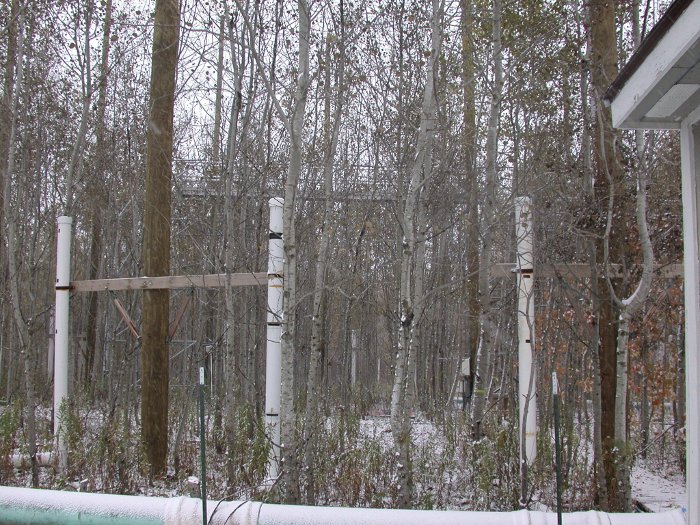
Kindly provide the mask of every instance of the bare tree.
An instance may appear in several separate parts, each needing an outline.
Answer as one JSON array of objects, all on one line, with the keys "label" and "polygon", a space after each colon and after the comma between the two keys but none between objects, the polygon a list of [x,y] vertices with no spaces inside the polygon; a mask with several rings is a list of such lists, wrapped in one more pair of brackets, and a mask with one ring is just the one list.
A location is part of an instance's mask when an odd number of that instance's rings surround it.
[{"label": "bare tree", "polygon": [[[149,276],[170,275],[170,235],[173,134],[173,120],[179,36],[180,11],[179,0],[157,0],[155,9],[146,162],[146,188],[144,206],[144,273]],[[165,473],[168,445],[169,353],[169,290],[145,290],[143,299],[142,358],[142,438],[153,476]]]},{"label": "bare tree", "polygon": [[480,331],[474,382],[474,397],[471,414],[472,435],[474,439],[481,439],[483,432],[482,426],[487,394],[489,362],[492,355],[495,325],[492,320],[491,301],[491,288],[489,280],[495,225],[496,188],[498,173],[497,163],[499,118],[503,84],[503,76],[501,34],[501,0],[494,0],[493,4],[492,51],[493,71],[494,77],[490,103],[486,147],[486,170],[485,193],[482,205],[481,236],[481,247],[479,259],[479,327]]},{"label": "bare tree", "polygon": [[398,341],[391,401],[391,423],[394,445],[399,462],[399,481],[400,487],[399,506],[406,508],[411,505],[414,487],[410,451],[410,408],[407,404],[410,378],[410,367],[412,340],[416,320],[415,303],[424,299],[417,296],[416,284],[417,274],[421,272],[424,259],[420,261],[416,259],[417,227],[421,195],[426,181],[426,176],[430,174],[436,109],[437,104],[435,90],[437,78],[437,66],[442,40],[441,24],[442,20],[443,6],[440,0],[432,0],[430,57],[426,65],[427,73],[424,90],[420,122],[416,144],[416,153],[401,221],[403,236],[401,256],[400,291],[399,295],[400,307],[400,320]]},{"label": "bare tree", "polygon": [[[320,373],[322,369],[323,343],[322,325],[326,319],[326,313],[323,307],[326,295],[326,282],[330,248],[334,230],[332,221],[334,204],[333,195],[333,174],[341,123],[342,114],[345,108],[346,89],[344,74],[346,57],[345,53],[344,2],[340,0],[340,38],[333,38],[330,34],[326,39],[326,47],[324,55],[324,91],[323,164],[324,208],[321,220],[321,232],[314,280],[309,366],[306,398],[304,436],[304,468],[306,479],[304,490],[307,504],[315,504],[315,493],[314,472],[312,455],[313,445],[312,439],[318,434],[320,420],[318,413],[321,386]],[[337,65],[335,76],[335,82],[331,83],[332,59],[333,54],[337,56]],[[334,111],[331,110],[331,100],[333,93],[335,100]],[[337,55],[334,50],[338,47]]]}]

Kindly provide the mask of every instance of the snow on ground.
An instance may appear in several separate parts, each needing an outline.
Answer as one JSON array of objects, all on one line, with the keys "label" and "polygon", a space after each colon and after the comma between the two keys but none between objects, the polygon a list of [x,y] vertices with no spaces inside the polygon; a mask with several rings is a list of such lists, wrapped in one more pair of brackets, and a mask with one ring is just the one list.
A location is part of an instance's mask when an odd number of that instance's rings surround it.
[{"label": "snow on ground", "polygon": [[653,472],[643,464],[638,464],[633,467],[632,474],[632,498],[643,503],[653,512],[660,512],[678,508],[687,508],[688,499],[685,485],[682,476],[678,475],[663,477],[657,473]]}]

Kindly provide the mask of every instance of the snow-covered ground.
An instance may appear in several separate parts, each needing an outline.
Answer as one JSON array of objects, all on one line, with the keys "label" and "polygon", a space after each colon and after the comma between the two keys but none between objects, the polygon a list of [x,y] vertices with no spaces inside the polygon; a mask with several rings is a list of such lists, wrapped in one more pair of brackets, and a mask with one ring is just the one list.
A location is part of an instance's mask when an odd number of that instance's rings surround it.
[{"label": "snow-covered ground", "polygon": [[667,477],[663,477],[646,466],[642,464],[634,465],[632,472],[632,495],[634,499],[640,501],[652,511],[659,512],[670,510],[676,508],[687,508],[688,499],[685,485],[682,477],[678,474],[672,474]]}]

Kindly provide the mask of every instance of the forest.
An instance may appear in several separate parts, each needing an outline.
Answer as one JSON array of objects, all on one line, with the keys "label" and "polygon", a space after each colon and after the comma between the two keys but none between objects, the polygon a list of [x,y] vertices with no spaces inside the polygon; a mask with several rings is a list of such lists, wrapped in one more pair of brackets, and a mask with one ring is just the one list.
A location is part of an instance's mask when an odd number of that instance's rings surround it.
[{"label": "forest", "polygon": [[[0,4],[0,234],[0,484],[126,494],[186,494],[199,470],[200,428],[196,401],[200,367],[205,370],[208,488],[214,498],[365,507],[507,510],[554,506],[552,374],[558,379],[561,400],[564,509],[632,510],[631,473],[635,463],[683,474],[685,405],[681,195],[678,138],[673,132],[614,130],[603,95],[668,4],[662,0],[296,0],[6,0]],[[222,286],[85,291],[70,287],[69,396],[58,410],[69,455],[66,468],[42,467],[38,458],[56,445],[52,425],[57,217],[72,217],[71,282],[138,277],[219,275]],[[515,204],[529,196],[534,240],[529,336],[533,365],[529,388],[537,421],[536,457],[521,462],[518,349],[519,280]],[[236,286],[235,275],[266,273],[272,237],[283,239],[283,285],[282,312],[270,312],[266,286]],[[281,358],[278,443],[265,405],[268,323],[279,325]],[[269,201],[282,198],[282,232],[270,231]],[[27,454],[28,469],[13,468],[12,454]],[[269,456],[280,453],[279,473],[269,471]]]}]

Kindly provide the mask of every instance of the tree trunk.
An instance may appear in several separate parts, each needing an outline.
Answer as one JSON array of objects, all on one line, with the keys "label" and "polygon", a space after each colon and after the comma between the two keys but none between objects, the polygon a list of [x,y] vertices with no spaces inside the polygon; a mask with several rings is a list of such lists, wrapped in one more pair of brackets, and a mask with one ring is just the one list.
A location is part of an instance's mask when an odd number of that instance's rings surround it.
[{"label": "tree trunk", "polygon": [[478,440],[483,437],[483,419],[487,396],[487,378],[493,345],[494,324],[492,319],[489,276],[493,246],[493,232],[497,177],[497,158],[499,117],[503,83],[501,36],[501,0],[493,0],[493,47],[494,81],[491,97],[486,148],[486,171],[485,194],[482,205],[481,237],[482,243],[479,261],[479,342],[477,351],[473,401],[471,414],[472,438]]},{"label": "tree trunk", "polygon": [[297,188],[301,172],[304,121],[309,83],[310,13],[310,7],[306,0],[298,0],[299,34],[299,55],[298,72],[294,102],[288,129],[290,136],[289,156],[283,208],[283,231],[285,259],[284,264],[284,301],[281,344],[282,348],[281,401],[281,438],[283,449],[285,501],[289,503],[297,503],[300,498],[298,483],[299,475],[294,423],[294,395],[295,332],[297,303],[296,294],[296,269],[297,265],[296,252],[295,215]]},{"label": "tree trunk", "polygon": [[474,381],[476,372],[477,350],[479,338],[479,322],[480,312],[478,271],[479,265],[479,232],[478,201],[479,185],[475,167],[476,149],[475,75],[473,33],[473,8],[471,0],[460,0],[461,12],[463,106],[464,145],[466,174],[465,184],[468,202],[466,221],[467,266],[466,287],[467,314],[466,319],[466,338],[467,348],[465,357],[469,359],[469,372],[463,392],[463,409],[467,410],[467,402],[472,398]]},{"label": "tree trunk", "polygon": [[92,25],[92,2],[87,2],[85,14],[85,43],[82,51],[84,58],[81,64],[81,79],[83,91],[81,116],[77,135],[74,141],[65,178],[64,215],[72,216],[74,193],[74,181],[81,170],[81,162],[84,151],[84,145],[87,131],[91,102],[93,94],[92,79],[91,48],[90,44]]},{"label": "tree trunk", "polygon": [[3,159],[4,171],[2,175],[3,193],[7,198],[3,200],[3,214],[5,218],[5,239],[6,243],[10,301],[15,325],[19,338],[19,348],[22,359],[25,387],[27,445],[31,463],[32,477],[32,487],[38,487],[38,466],[36,460],[36,421],[35,414],[36,398],[33,385],[33,373],[29,352],[32,347],[29,328],[21,309],[20,286],[21,276],[19,272],[17,222],[19,210],[12,210],[10,197],[14,185],[15,159],[15,146],[18,122],[19,98],[23,83],[24,59],[24,14],[18,14],[15,55],[16,73],[14,84],[10,78],[8,93],[12,94],[7,107],[7,114],[9,118],[7,134],[7,157]]},{"label": "tree trunk", "polygon": [[[146,159],[146,189],[144,205],[144,232],[143,249],[144,271],[146,276],[162,276],[170,274],[170,234],[173,137],[173,120],[179,37],[180,9],[179,0],[156,0],[154,28]],[[142,345],[142,402],[141,407],[142,439],[153,476],[165,473],[168,447],[169,349],[168,335],[169,325],[169,290],[145,290],[143,300]]]},{"label": "tree trunk", "polygon": [[344,78],[345,56],[343,3],[341,1],[341,35],[337,71],[335,112],[331,118],[331,41],[326,42],[325,64],[324,129],[324,207],[316,266],[313,296],[311,336],[305,417],[304,447],[305,495],[307,505],[315,505],[314,467],[312,457],[313,441],[317,434],[322,421],[318,402],[321,395],[320,373],[323,355],[323,328],[326,312],[324,301],[328,260],[333,231],[331,220],[333,213],[333,168],[337,149],[342,113],[344,109]]},{"label": "tree trunk", "polygon": [[[227,377],[237,377],[236,349],[236,340],[241,330],[236,321],[236,309],[234,289],[231,285],[231,274],[237,270],[235,261],[237,232],[235,214],[234,195],[237,188],[240,193],[240,185],[236,185],[237,162],[240,148],[239,133],[239,123],[242,100],[242,80],[245,51],[238,45],[239,39],[245,38],[243,33],[239,37],[233,33],[234,27],[229,25],[228,35],[231,63],[233,67],[233,77],[234,94],[231,105],[228,133],[227,152],[224,188],[224,270],[227,277],[225,283],[225,343],[224,352],[226,373]],[[225,425],[228,446],[232,448],[237,424],[236,389],[229,385],[225,393]],[[233,473],[237,466],[229,462],[227,466],[229,473],[229,480],[233,480]],[[226,19],[231,17],[226,6]]]},{"label": "tree trunk", "polygon": [[[620,169],[615,153],[616,134],[612,127],[611,112],[603,103],[603,96],[607,88],[617,75],[617,46],[615,24],[615,4],[606,0],[592,0],[589,5],[590,60],[591,76],[595,104],[594,139],[592,143],[595,174],[594,181],[594,196],[596,209],[599,213],[597,222],[596,261],[607,265],[606,254],[616,263],[619,259],[624,242],[624,235],[619,224],[605,239],[606,222],[603,215],[611,198],[610,180],[616,183],[621,180]],[[601,382],[601,430],[602,456],[607,488],[607,501],[600,501],[601,507],[609,511],[624,510],[624,498],[620,494],[615,463],[615,421],[617,325],[619,314],[606,278],[597,270],[598,306],[599,359]],[[605,253],[606,241],[612,249],[610,254]]]},{"label": "tree trunk", "polygon": [[[97,174],[94,181],[95,196],[92,201],[91,218],[91,237],[89,279],[97,279],[100,271],[104,244],[102,232],[102,214],[108,203],[108,198],[105,182],[106,178],[107,148],[105,137],[106,131],[105,115],[107,100],[107,84],[109,69],[109,57],[111,41],[112,11],[112,0],[106,0],[103,28],[102,49],[100,68],[96,121],[95,170]],[[88,301],[86,335],[86,350],[84,375],[83,380],[88,388],[92,393],[93,378],[98,377],[100,359],[95,360],[97,351],[98,299],[98,293],[90,293]]]},{"label": "tree trunk", "polygon": [[[5,210],[4,201],[9,151],[12,146],[10,136],[11,125],[8,125],[13,117],[12,103],[15,86],[15,70],[17,62],[17,47],[18,25],[15,21],[19,13],[19,0],[11,0],[9,21],[7,28],[6,56],[4,65],[3,92],[0,101],[0,119],[5,125],[0,126],[0,232],[5,232]],[[4,290],[7,261],[5,249],[5,243],[0,243],[0,290]]]},{"label": "tree trunk", "polygon": [[413,476],[410,452],[410,408],[407,404],[408,398],[411,343],[414,331],[415,311],[415,297],[412,287],[415,277],[414,272],[416,245],[416,216],[419,210],[421,194],[426,180],[426,173],[430,173],[431,154],[433,143],[437,100],[435,93],[438,59],[442,42],[441,37],[442,7],[439,0],[433,0],[432,5],[431,30],[431,52],[428,64],[416,150],[415,162],[411,170],[411,177],[404,207],[401,225],[403,230],[400,282],[400,319],[398,343],[391,400],[391,426],[395,450],[398,461],[399,507],[406,508],[411,506],[413,495]]}]

